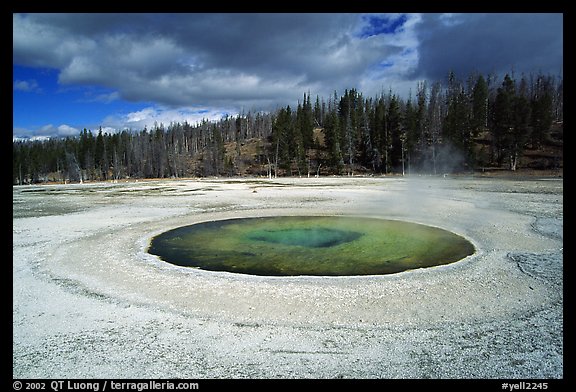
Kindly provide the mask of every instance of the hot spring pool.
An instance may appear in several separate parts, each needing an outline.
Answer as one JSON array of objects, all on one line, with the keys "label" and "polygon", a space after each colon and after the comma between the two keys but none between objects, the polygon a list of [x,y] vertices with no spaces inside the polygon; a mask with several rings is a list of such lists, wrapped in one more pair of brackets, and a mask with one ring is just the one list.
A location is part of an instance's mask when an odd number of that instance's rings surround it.
[{"label": "hot spring pool", "polygon": [[446,264],[460,260],[474,253],[474,246],[463,237],[449,231],[425,225],[400,221],[369,218],[330,216],[280,216],[274,217],[233,219],[205,222],[169,230],[152,239],[148,251],[165,261],[179,266],[256,275],[279,276],[314,275],[323,276],[391,274],[407,270]]}]

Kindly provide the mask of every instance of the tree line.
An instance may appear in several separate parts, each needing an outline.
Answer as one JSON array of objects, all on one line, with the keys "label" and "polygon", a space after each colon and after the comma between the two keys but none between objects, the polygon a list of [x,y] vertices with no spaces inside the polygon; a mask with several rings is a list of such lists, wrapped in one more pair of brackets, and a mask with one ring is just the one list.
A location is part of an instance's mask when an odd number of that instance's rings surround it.
[{"label": "tree line", "polygon": [[309,91],[294,108],[289,105],[270,112],[243,113],[211,122],[204,120],[196,124],[173,122],[168,125],[158,124],[138,131],[126,130],[111,132],[84,130],[77,136],[44,140],[13,140],[13,184],[20,184],[46,181],[79,182],[94,180],[116,180],[126,178],[151,178],[205,176],[232,176],[246,173],[266,176],[372,173],[376,174],[443,173],[454,171],[469,171],[488,166],[503,167],[515,171],[526,148],[536,149],[546,143],[553,123],[563,121],[563,80],[550,75],[522,75],[519,80],[507,73],[501,80],[492,75],[471,74],[464,82],[451,71],[445,82],[418,82],[415,93],[403,98],[391,91],[369,98],[353,88],[326,98],[317,96],[313,104]]}]

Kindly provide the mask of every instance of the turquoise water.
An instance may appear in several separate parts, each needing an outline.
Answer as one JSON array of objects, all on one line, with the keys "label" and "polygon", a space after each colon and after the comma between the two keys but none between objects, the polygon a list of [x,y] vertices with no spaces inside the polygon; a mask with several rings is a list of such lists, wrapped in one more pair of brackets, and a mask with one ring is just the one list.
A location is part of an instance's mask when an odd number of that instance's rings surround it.
[{"label": "turquoise water", "polygon": [[358,232],[332,229],[321,227],[313,227],[311,228],[297,228],[278,230],[257,230],[250,233],[247,237],[250,240],[296,246],[302,246],[312,248],[322,248],[335,246],[358,239],[363,234]]},{"label": "turquoise water", "polygon": [[464,238],[446,230],[413,223],[382,219],[332,216],[324,217],[286,217],[275,217],[234,219],[201,223],[182,227],[165,232],[153,238],[148,251],[165,261],[176,265],[215,271],[225,271],[257,275],[281,276],[310,275],[324,276],[389,274],[412,269],[451,263],[462,259],[474,253],[474,246]]}]

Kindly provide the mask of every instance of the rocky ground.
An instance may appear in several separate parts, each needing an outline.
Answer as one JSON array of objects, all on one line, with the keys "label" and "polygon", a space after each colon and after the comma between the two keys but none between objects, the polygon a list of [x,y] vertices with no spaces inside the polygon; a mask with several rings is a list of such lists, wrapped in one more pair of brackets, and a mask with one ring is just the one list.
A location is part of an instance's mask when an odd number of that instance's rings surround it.
[{"label": "rocky ground", "polygon": [[[168,180],[131,182],[32,186],[13,187],[13,378],[531,378],[563,378],[563,180],[559,178],[383,177],[379,178],[236,179]],[[253,216],[324,214],[378,217],[411,221],[445,228],[468,238],[478,250],[474,255],[454,264],[382,276],[350,277],[265,277],[189,269],[168,264],[145,252],[151,237],[171,228],[209,220]]]}]

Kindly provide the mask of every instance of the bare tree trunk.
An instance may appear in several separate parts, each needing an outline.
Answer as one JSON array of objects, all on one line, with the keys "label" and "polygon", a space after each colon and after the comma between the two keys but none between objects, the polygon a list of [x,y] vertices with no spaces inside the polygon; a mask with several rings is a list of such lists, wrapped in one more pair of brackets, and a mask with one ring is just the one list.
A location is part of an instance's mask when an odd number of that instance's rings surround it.
[{"label": "bare tree trunk", "polygon": [[269,158],[266,154],[266,157],[268,164],[267,174],[269,179],[272,179],[272,166]]},{"label": "bare tree trunk", "polygon": [[437,174],[436,165],[436,157],[435,144],[433,144],[432,147],[432,152],[433,170],[433,174],[435,175]]},{"label": "bare tree trunk", "polygon": [[510,170],[512,171],[516,171],[517,168],[518,154],[517,152],[513,152],[510,156]]},{"label": "bare tree trunk", "polygon": [[405,174],[405,164],[404,159],[405,161],[404,148],[404,140],[402,140],[401,143],[401,152],[402,170],[402,176],[406,175]]},{"label": "bare tree trunk", "polygon": [[278,136],[276,146],[275,160],[274,177],[275,178],[277,178],[278,165],[279,151],[279,145],[280,139]]}]

